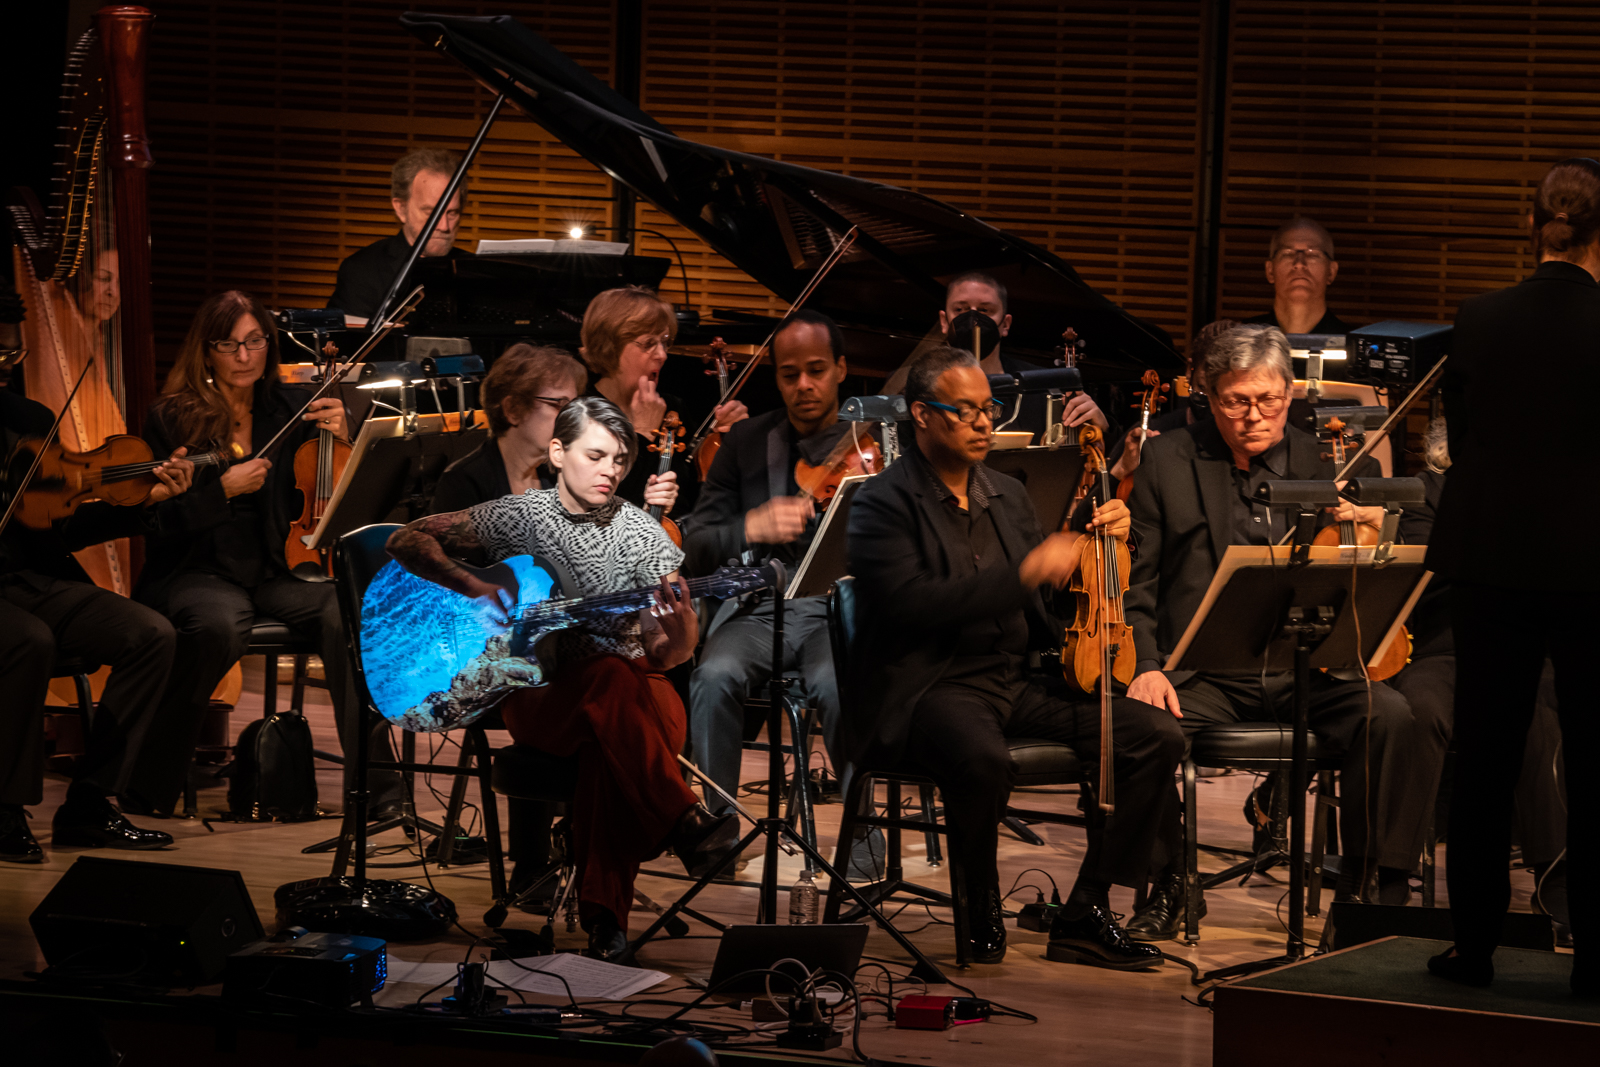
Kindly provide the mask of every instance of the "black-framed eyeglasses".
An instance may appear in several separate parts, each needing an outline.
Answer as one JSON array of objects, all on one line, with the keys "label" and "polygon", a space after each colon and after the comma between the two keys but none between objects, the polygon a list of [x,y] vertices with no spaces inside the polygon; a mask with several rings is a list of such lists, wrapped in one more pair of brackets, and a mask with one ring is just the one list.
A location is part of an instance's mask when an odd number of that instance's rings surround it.
[{"label": "black-framed eyeglasses", "polygon": [[1310,265],[1314,265],[1329,261],[1331,258],[1323,251],[1319,249],[1290,249],[1284,248],[1274,254],[1273,259],[1278,263],[1286,265],[1296,262],[1302,261]]},{"label": "black-framed eyeglasses", "polygon": [[232,340],[211,341],[210,346],[217,352],[231,355],[237,353],[242,345],[249,352],[259,352],[268,346],[268,340],[265,336],[250,337],[243,342]]},{"label": "black-framed eyeglasses", "polygon": [[1252,407],[1256,408],[1263,418],[1272,418],[1281,413],[1288,401],[1288,396],[1271,394],[1251,400],[1230,397],[1212,400],[1212,404],[1230,419],[1242,419]]},{"label": "black-framed eyeglasses", "polygon": [[573,398],[538,396],[532,396],[528,398],[531,402],[540,402],[549,404],[556,409],[557,415],[564,410],[573,400]]},{"label": "black-framed eyeglasses", "polygon": [[997,421],[1004,408],[1000,403],[992,399],[983,405],[975,407],[967,404],[953,405],[931,400],[923,401],[926,405],[955,415],[960,423],[971,425],[981,416],[987,417],[991,423]]}]

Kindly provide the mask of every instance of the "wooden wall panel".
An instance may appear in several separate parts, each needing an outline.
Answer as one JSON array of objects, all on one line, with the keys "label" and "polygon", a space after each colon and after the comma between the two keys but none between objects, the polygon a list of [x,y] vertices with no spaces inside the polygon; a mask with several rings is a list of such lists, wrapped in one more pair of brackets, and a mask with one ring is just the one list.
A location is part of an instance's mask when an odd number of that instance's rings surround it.
[{"label": "wooden wall panel", "polygon": [[1258,313],[1272,302],[1261,272],[1269,234],[1293,213],[1311,214],[1334,232],[1341,268],[1329,304],[1349,321],[1449,319],[1463,297],[1513,284],[1533,269],[1525,222],[1533,189],[1550,164],[1567,156],[1600,154],[1600,8],[1589,2],[1297,3],[1239,0],[1233,4],[1220,310],[1235,316]]},{"label": "wooden wall panel", "polygon": [[[388,202],[388,171],[398,155],[423,143],[465,149],[492,100],[456,67],[401,31],[395,18],[408,7],[397,3],[158,2],[151,50],[150,113],[158,165],[151,178],[158,343],[169,361],[197,303],[207,293],[234,286],[249,289],[280,306],[322,306],[342,257],[398,229]],[[551,234],[581,219],[609,221],[610,181],[540,127],[509,111],[500,119],[470,178],[471,194],[460,233],[464,248],[480,239]],[[458,0],[429,0],[428,10],[462,14],[512,14],[525,20],[602,79],[611,76],[611,20],[608,7],[552,2],[463,3]]]}]

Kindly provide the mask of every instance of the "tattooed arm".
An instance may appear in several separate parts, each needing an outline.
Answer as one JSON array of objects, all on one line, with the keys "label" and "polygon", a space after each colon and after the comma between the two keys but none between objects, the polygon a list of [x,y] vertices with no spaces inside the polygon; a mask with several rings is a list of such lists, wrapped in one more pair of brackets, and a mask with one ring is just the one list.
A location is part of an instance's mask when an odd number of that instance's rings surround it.
[{"label": "tattooed arm", "polygon": [[452,555],[481,556],[483,549],[467,510],[423,517],[395,532],[385,545],[391,556],[407,570],[463,595],[474,598],[492,596],[499,587],[480,578],[454,559]]}]

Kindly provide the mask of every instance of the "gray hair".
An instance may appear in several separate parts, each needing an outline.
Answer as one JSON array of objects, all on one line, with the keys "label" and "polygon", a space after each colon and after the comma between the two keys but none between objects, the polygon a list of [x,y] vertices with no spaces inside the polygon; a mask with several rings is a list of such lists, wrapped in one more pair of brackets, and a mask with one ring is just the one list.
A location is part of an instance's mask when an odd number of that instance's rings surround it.
[{"label": "gray hair", "polygon": [[1277,327],[1266,325],[1242,325],[1222,333],[1207,347],[1203,355],[1203,371],[1207,392],[1213,391],[1222,376],[1232,373],[1271,372],[1292,385],[1294,378],[1289,345],[1285,334]]},{"label": "gray hair", "polygon": [[1446,420],[1441,416],[1430,421],[1424,437],[1424,458],[1427,468],[1437,473],[1443,473],[1448,470],[1452,462],[1448,447],[1448,437]]},{"label": "gray hair", "polygon": [[557,417],[553,427],[554,438],[560,441],[564,448],[570,448],[592,423],[600,425],[614,436],[622,447],[624,474],[632,467],[637,455],[637,437],[634,427],[619,407],[608,399],[596,396],[580,396],[564,407]]},{"label": "gray hair", "polygon": [[947,371],[956,367],[979,365],[975,356],[968,350],[945,345],[936,345],[922,352],[910,365],[904,390],[904,395],[908,404],[918,401],[927,402],[935,400],[934,389],[940,377]]}]

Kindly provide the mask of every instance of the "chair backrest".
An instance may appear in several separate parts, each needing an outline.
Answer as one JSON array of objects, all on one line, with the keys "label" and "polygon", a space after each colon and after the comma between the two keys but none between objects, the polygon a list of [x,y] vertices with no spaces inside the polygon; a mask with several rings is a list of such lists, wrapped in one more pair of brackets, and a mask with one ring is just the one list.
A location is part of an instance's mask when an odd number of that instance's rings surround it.
[{"label": "chair backrest", "polygon": [[827,619],[841,711],[848,709],[852,704],[854,652],[857,640],[857,608],[854,577],[843,577],[834,582],[827,597]]},{"label": "chair backrest", "polygon": [[349,532],[338,539],[334,552],[334,568],[341,614],[354,677],[363,706],[372,709],[372,701],[365,681],[360,652],[360,625],[362,600],[369,585],[383,567],[392,559],[385,547],[391,535],[401,528],[400,524],[386,523],[369,525]]}]

